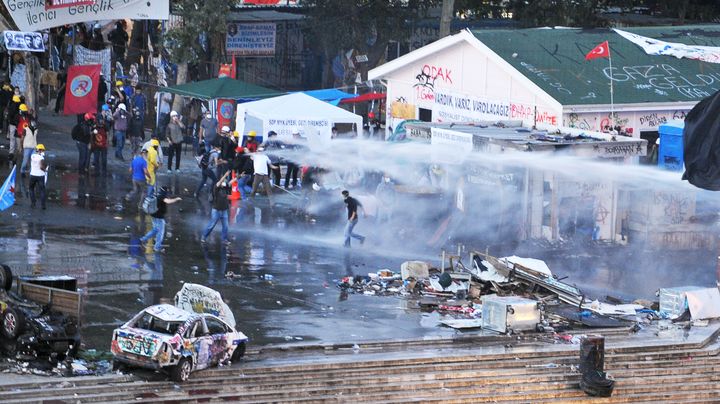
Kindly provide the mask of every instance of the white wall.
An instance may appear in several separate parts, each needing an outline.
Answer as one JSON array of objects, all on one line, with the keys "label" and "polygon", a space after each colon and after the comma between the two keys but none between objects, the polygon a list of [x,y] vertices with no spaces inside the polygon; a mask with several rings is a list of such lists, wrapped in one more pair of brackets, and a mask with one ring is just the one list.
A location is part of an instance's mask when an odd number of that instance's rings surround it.
[{"label": "white wall", "polygon": [[[389,127],[395,128],[403,119],[419,117],[419,109],[424,108],[433,111],[432,121],[464,121],[497,119],[520,119],[529,124],[539,122],[557,125],[561,124],[562,111],[558,105],[554,103],[538,88],[532,88],[527,81],[514,76],[497,62],[494,55],[487,55],[465,41],[435,53],[386,75],[388,93],[387,114]],[[394,103],[409,104],[402,110],[407,111],[414,110],[414,116],[405,115],[397,116],[398,108],[393,108]],[[439,93],[446,97],[435,97]]]}]

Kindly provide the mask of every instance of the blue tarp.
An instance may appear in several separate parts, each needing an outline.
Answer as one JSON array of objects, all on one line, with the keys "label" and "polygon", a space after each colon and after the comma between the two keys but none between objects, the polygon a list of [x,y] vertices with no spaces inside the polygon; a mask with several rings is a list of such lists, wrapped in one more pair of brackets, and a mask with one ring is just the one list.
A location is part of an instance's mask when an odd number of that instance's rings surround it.
[{"label": "blue tarp", "polygon": [[352,98],[358,96],[355,94],[349,93],[333,88],[329,89],[324,89],[304,91],[302,92],[315,98],[329,103],[336,106],[339,104],[340,100],[347,98]]}]

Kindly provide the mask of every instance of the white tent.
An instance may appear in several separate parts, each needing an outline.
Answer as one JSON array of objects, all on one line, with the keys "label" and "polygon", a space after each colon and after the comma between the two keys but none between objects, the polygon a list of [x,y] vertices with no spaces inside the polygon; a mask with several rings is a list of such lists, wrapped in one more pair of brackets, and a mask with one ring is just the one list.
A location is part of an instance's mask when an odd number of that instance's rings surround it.
[{"label": "white tent", "polygon": [[298,129],[303,137],[309,140],[328,141],[331,137],[331,128],[338,123],[347,123],[354,124],[356,131],[362,129],[362,117],[303,93],[294,93],[286,95],[245,103],[237,105],[236,131],[244,134],[251,130],[255,130],[258,134],[264,136],[270,131],[276,132],[279,138],[290,138],[293,129]]}]

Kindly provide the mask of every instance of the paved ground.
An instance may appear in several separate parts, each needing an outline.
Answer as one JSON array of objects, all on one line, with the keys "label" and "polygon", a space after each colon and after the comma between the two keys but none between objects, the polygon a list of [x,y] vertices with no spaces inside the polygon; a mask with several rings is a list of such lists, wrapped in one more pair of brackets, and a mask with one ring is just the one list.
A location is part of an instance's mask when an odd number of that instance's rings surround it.
[{"label": "paved ground", "polygon": [[[240,326],[255,346],[282,343],[322,343],[443,337],[463,334],[438,325],[438,313],[422,313],[402,298],[341,294],[334,284],[343,276],[364,275],[382,268],[399,269],[399,264],[408,259],[423,259],[439,263],[439,251],[413,241],[429,237],[434,229],[425,223],[406,223],[404,227],[378,226],[369,220],[361,221],[358,230],[371,236],[365,246],[342,249],[342,221],[326,219],[310,222],[292,212],[298,197],[282,192],[278,195],[276,207],[271,210],[263,197],[254,203],[242,201],[233,206],[231,232],[234,241],[229,248],[220,246],[217,231],[205,248],[197,241],[210,211],[206,198],[192,199],[192,192],[200,177],[189,153],[183,156],[182,174],[161,173],[159,180],[185,199],[169,209],[166,254],[151,254],[139,248],[138,239],[149,227],[148,219],[122,197],[130,188],[127,165],[110,157],[108,177],[81,176],[76,173],[76,150],[69,134],[75,117],[56,117],[43,112],[39,138],[47,147],[51,165],[49,186],[50,198],[47,211],[29,209],[28,198],[20,198],[15,207],[0,213],[0,260],[11,265],[18,273],[71,274],[79,278],[85,293],[83,336],[86,347],[107,350],[112,329],[146,306],[173,296],[183,282],[197,282],[218,289],[230,303]],[[631,254],[622,249],[603,249],[580,253],[553,252],[530,246],[508,246],[492,253],[524,255],[547,259],[553,271],[601,298],[606,294],[650,298],[658,287],[714,283],[714,254],[706,252],[679,253],[635,252]],[[328,195],[327,216],[342,217],[342,206],[338,195]],[[9,170],[3,164],[0,175],[3,179]],[[237,277],[225,278],[230,271]]]}]

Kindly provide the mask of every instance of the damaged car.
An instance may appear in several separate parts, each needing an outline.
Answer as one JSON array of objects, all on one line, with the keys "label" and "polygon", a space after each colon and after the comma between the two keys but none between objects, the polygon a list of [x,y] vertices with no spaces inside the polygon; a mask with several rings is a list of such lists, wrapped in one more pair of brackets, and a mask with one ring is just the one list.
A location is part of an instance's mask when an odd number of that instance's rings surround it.
[{"label": "damaged car", "polygon": [[48,356],[62,360],[76,355],[80,347],[79,322],[79,296],[74,278],[62,276],[36,276],[19,278],[17,292],[11,290],[14,283],[12,271],[7,265],[1,265],[0,270],[0,328],[2,336],[2,348],[8,356],[25,360],[31,360],[40,356]]},{"label": "damaged car", "polygon": [[114,330],[111,345],[114,367],[133,366],[168,372],[171,379],[177,382],[186,381],[192,372],[230,361],[237,361],[244,355],[248,339],[246,335],[236,329],[234,316],[217,291],[201,285],[186,283],[175,297],[175,305],[165,304],[154,305],[143,310],[122,326]]}]

